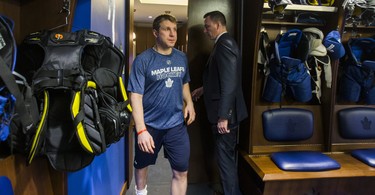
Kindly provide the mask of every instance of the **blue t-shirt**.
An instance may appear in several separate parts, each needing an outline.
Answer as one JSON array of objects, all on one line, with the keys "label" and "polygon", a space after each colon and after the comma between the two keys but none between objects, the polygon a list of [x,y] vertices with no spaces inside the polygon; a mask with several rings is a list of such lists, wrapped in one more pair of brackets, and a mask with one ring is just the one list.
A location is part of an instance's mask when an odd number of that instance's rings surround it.
[{"label": "blue t-shirt", "polygon": [[143,95],[143,100],[144,118],[146,125],[150,126],[156,129],[168,129],[176,126],[182,123],[184,119],[183,114],[183,85],[190,81],[186,55],[182,52],[173,48],[171,55],[163,55],[150,48],[143,52],[135,58],[129,76],[128,90],[131,92]]}]

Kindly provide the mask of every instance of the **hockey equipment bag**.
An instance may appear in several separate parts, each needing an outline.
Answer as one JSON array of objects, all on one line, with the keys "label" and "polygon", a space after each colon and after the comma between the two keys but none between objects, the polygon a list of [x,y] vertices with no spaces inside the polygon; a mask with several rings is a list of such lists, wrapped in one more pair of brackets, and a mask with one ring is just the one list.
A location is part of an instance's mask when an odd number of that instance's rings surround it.
[{"label": "hockey equipment bag", "polygon": [[45,31],[34,33],[25,38],[23,45],[23,71],[32,81],[32,86],[40,107],[41,116],[40,121],[33,136],[27,159],[29,164],[38,155],[46,155],[54,169],[65,171],[75,171],[81,169],[90,164],[95,156],[104,152],[109,146],[122,138],[129,126],[131,108],[126,93],[122,77],[124,72],[124,57],[120,50],[113,45],[109,38],[92,31],[82,30],[73,33]]},{"label": "hockey equipment bag", "polygon": [[8,138],[10,131],[10,125],[11,119],[14,113],[15,99],[14,95],[10,92],[7,86],[11,85],[15,86],[15,80],[12,74],[15,65],[16,55],[16,46],[14,38],[13,39],[12,28],[9,26],[13,24],[3,16],[0,16],[0,23],[1,24],[0,31],[1,34],[0,39],[0,50],[1,54],[0,59],[0,72],[1,76],[0,85],[0,141],[4,141]]},{"label": "hockey equipment bag", "polygon": [[[1,153],[5,152],[9,154],[13,153],[13,148],[15,145],[15,136],[19,135],[23,138],[18,144],[24,144],[24,134],[32,132],[37,119],[37,114],[31,115],[32,109],[37,104],[32,104],[32,95],[30,87],[27,84],[23,86],[23,81],[19,79],[23,77],[14,71],[16,65],[17,51],[15,40],[12,33],[13,25],[13,21],[5,16],[0,16],[0,142],[5,141],[8,143],[1,146],[5,147],[1,149]],[[11,128],[14,124],[18,124],[17,128]],[[24,146],[21,150],[24,152]]]},{"label": "hockey equipment bag", "polygon": [[309,101],[312,97],[311,82],[311,78],[307,69],[305,63],[309,49],[308,40],[301,30],[297,29],[290,29],[279,38],[279,40],[274,41],[273,52],[270,57],[270,73],[266,80],[265,86],[262,95],[265,100],[271,102],[281,102],[283,94],[296,100],[296,101],[305,102]]},{"label": "hockey equipment bag", "polygon": [[347,60],[344,66],[344,72],[341,78],[340,87],[340,99],[343,101],[356,102],[364,100],[368,104],[375,104],[375,88],[374,84],[375,80],[375,39],[369,38],[353,38],[348,40]]}]

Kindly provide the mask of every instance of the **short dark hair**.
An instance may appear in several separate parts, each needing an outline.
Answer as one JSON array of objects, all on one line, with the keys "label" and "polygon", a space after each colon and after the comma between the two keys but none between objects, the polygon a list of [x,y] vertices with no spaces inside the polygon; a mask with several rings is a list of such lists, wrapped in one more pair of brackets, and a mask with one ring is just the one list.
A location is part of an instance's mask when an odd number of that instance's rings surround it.
[{"label": "short dark hair", "polygon": [[211,11],[213,12],[209,12],[205,14],[203,18],[205,18],[209,16],[211,20],[215,22],[219,22],[224,26],[226,26],[226,20],[225,16],[222,12],[218,11]]},{"label": "short dark hair", "polygon": [[173,15],[167,14],[162,14],[158,16],[154,19],[153,24],[153,29],[157,31],[158,31],[160,27],[160,23],[164,21],[168,20],[173,23],[177,24],[177,20]]}]

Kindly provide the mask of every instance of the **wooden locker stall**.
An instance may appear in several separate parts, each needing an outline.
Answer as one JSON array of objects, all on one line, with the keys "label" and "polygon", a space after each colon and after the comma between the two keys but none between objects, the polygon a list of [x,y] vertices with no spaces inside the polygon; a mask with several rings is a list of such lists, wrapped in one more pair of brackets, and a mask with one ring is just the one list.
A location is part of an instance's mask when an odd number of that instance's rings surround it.
[{"label": "wooden locker stall", "polygon": [[[331,120],[329,132],[330,132],[328,145],[331,152],[336,155],[350,159],[352,162],[352,166],[360,167],[360,170],[364,172],[362,178],[368,177],[372,179],[368,185],[364,185],[366,190],[364,194],[374,194],[373,186],[375,183],[374,174],[375,176],[375,168],[355,158],[351,154],[353,150],[370,149],[375,148],[375,139],[371,135],[374,131],[373,120],[372,116],[373,112],[362,114],[363,109],[374,109],[375,105],[367,103],[362,97],[356,102],[343,100],[341,96],[341,82],[343,82],[345,64],[350,54],[348,51],[348,42],[350,39],[365,38],[372,38],[375,34],[375,30],[374,26],[369,26],[361,22],[354,25],[350,21],[350,17],[347,15],[342,21],[341,32],[342,42],[346,49],[346,55],[336,62],[337,66],[334,67],[333,72],[336,78],[332,94],[331,106],[332,106]],[[361,118],[357,121],[353,118],[347,119],[349,122],[346,124],[357,122],[353,131],[356,132],[364,133],[365,137],[344,137],[349,135],[347,135],[340,130],[345,127],[339,125],[340,118],[339,113],[343,111],[347,111],[349,110],[359,110],[359,114],[354,114]],[[356,6],[355,8],[355,12],[352,16],[357,19],[359,14],[360,14],[366,9],[362,9]]]},{"label": "wooden locker stall", "polygon": [[358,19],[357,24],[350,22],[350,17],[346,16],[346,21],[344,24],[344,17],[342,20],[341,36],[343,45],[346,47],[346,55],[340,59],[342,60],[336,62],[337,64],[333,70],[333,74],[335,75],[336,79],[335,87],[332,96],[332,122],[330,128],[331,133],[329,146],[331,151],[336,152],[350,152],[351,150],[365,148],[375,148],[375,139],[346,139],[341,136],[339,132],[338,121],[338,113],[340,110],[344,110],[348,108],[375,108],[375,105],[371,104],[367,104],[362,98],[357,102],[352,102],[342,101],[340,97],[340,82],[343,76],[343,69],[348,53],[347,46],[349,39],[354,38],[370,38],[375,36],[375,26],[369,26],[359,21],[358,16],[364,11],[360,8],[356,6],[352,18]]},{"label": "wooden locker stall", "polygon": [[[293,148],[297,148],[306,147],[306,149],[310,149],[322,151],[326,149],[324,143],[325,135],[323,130],[324,120],[323,115],[328,114],[327,109],[330,109],[330,89],[324,88],[325,84],[322,84],[323,89],[321,103],[310,101],[305,103],[283,98],[281,103],[266,102],[262,97],[265,75],[257,64],[258,48],[261,28],[267,31],[270,41],[274,40],[279,33],[296,28],[301,30],[308,27],[315,27],[319,29],[325,34],[337,28],[338,14],[338,9],[335,7],[326,7],[324,6],[313,9],[308,5],[290,5],[286,7],[284,20],[277,20],[266,4],[260,3],[261,16],[260,21],[255,27],[251,29],[251,33],[257,35],[246,38],[248,33],[244,33],[244,48],[248,47],[252,47],[253,54],[253,58],[251,62],[246,62],[245,66],[250,69],[245,74],[252,73],[252,80],[246,80],[245,86],[249,86],[250,91],[246,92],[250,97],[251,101],[250,124],[249,146],[245,146],[246,143],[242,142],[241,145],[249,154],[262,154],[285,149],[289,150]],[[315,134],[311,139],[304,143],[297,143],[294,145],[289,145],[288,148],[282,146],[284,143],[269,143],[263,136],[261,114],[266,110],[280,107],[285,108],[290,107],[307,109],[313,111],[315,118]],[[306,12],[306,10],[317,13],[325,17],[326,21],[326,25],[318,24],[296,23],[293,18],[298,12]],[[247,44],[245,39],[250,39],[255,37],[255,40],[250,40]],[[253,20],[251,17],[249,20]],[[250,31],[245,29],[244,31]]]},{"label": "wooden locker stall", "polygon": [[[344,1],[338,0],[331,6],[292,5],[288,5],[284,11],[284,17],[280,19],[276,18],[267,4],[262,1],[252,2],[243,1],[243,14],[242,18],[243,34],[243,64],[244,92],[251,116],[241,126],[238,163],[241,188],[244,194],[317,194],[350,193],[368,194],[373,192],[369,187],[374,184],[374,171],[368,172],[369,168],[347,155],[343,155],[331,151],[331,141],[334,136],[331,132],[337,105],[335,101],[337,72],[339,61],[331,61],[332,77],[332,88],[325,87],[324,79],[322,79],[322,92],[321,103],[314,101],[303,103],[285,99],[278,103],[271,103],[262,99],[262,94],[264,83],[264,76],[257,64],[261,30],[266,30],[271,40],[274,40],[277,34],[296,28],[301,30],[308,27],[315,27],[319,29],[326,35],[331,31],[343,29],[344,11],[341,6]],[[299,108],[311,111],[314,117],[314,133],[312,137],[304,141],[286,142],[273,142],[264,138],[262,120],[262,112],[280,107],[285,108]],[[302,150],[317,151],[322,152],[334,159],[341,165],[341,169],[318,172],[302,172],[284,171],[278,168],[270,158],[270,153],[282,151],[300,151]],[[296,23],[296,15],[304,12],[316,14],[325,19],[325,24]],[[358,184],[364,184],[365,188],[358,189]]]}]

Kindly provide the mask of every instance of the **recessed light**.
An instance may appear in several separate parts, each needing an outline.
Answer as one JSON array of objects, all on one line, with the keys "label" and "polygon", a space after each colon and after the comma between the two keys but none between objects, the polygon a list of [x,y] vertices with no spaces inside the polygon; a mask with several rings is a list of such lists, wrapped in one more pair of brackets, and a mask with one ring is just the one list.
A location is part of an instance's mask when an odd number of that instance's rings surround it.
[{"label": "recessed light", "polygon": [[152,16],[148,16],[149,19],[154,18]]}]

